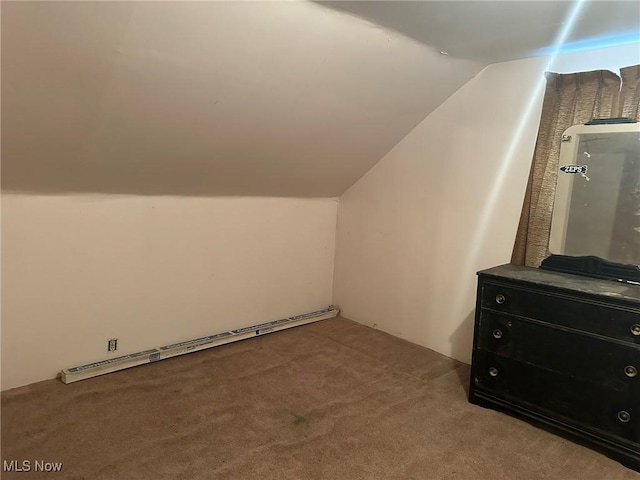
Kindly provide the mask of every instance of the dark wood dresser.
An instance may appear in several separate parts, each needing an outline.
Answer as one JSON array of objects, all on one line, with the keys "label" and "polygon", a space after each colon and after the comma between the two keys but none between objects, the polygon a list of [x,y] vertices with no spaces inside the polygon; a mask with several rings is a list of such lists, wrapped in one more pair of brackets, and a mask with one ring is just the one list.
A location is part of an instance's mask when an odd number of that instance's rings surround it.
[{"label": "dark wood dresser", "polygon": [[634,470],[640,471],[640,286],[514,265],[504,265],[479,272],[469,401],[476,404],[499,409],[541,422],[597,448]]}]

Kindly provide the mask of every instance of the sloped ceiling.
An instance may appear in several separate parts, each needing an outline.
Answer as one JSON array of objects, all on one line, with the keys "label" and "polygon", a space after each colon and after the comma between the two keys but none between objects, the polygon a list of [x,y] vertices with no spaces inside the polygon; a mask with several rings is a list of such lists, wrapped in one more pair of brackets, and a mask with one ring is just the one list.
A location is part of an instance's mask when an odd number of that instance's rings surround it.
[{"label": "sloped ceiling", "polygon": [[[435,108],[491,61],[528,55],[530,34],[520,52],[500,52],[499,44],[515,42],[521,31],[515,25],[496,40],[495,34],[475,27],[465,38],[463,47],[445,42],[457,39],[455,32],[471,22],[456,14],[427,15],[427,26],[439,26],[434,36],[420,36],[414,22],[406,29],[406,9],[375,11],[381,5],[323,4],[308,2],[2,2],[2,182],[4,191],[44,193],[75,192],[193,195],[337,196],[347,189]],[[557,10],[550,9],[555,17],[543,30],[545,38],[557,25]],[[475,9],[473,23],[493,18],[492,8],[483,19],[481,9]],[[447,57],[438,52],[443,49],[452,50]],[[475,50],[484,40],[486,45],[481,52]],[[523,15],[521,25],[530,23]]]}]

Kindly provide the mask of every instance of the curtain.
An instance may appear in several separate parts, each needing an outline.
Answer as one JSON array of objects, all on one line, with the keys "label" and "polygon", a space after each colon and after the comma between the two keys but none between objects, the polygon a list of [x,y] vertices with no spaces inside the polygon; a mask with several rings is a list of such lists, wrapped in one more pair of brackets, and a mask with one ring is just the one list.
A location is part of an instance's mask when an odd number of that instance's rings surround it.
[{"label": "curtain", "polygon": [[636,65],[621,69],[622,86],[620,94],[620,103],[618,116],[623,117],[629,117],[640,121],[640,65]]},{"label": "curtain", "polygon": [[[594,118],[606,118],[617,117],[622,106],[620,102],[620,77],[609,71],[599,70],[570,74],[547,73],[542,113],[534,155],[512,257],[512,263],[537,267],[547,257],[557,173],[559,165],[560,147],[563,132],[572,125],[585,123]],[[637,98],[640,70],[626,69],[625,74],[630,78],[635,78],[635,91],[631,82],[626,98]],[[625,111],[631,111],[634,107],[625,107]],[[636,115],[638,105],[635,101]]]}]

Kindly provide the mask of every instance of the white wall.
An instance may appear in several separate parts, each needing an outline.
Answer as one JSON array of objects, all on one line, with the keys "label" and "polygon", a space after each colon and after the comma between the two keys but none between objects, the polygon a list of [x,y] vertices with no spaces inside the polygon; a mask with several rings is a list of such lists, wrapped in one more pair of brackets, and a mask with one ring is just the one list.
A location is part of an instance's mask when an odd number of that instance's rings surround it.
[{"label": "white wall", "polygon": [[[444,103],[341,197],[336,236],[336,199],[152,197],[105,195],[46,196],[2,194],[2,390],[52,377],[62,368],[105,358],[107,337],[119,338],[119,355],[339,303],[346,316],[463,360],[469,360],[476,270],[509,261],[537,129],[541,95],[533,95],[548,60],[534,59],[491,65]],[[619,56],[618,66],[638,63],[636,46],[561,57],[577,69],[608,67]],[[334,241],[336,245],[333,299],[332,288]],[[560,72],[562,61],[553,65]],[[593,61],[610,62],[594,66]]]},{"label": "white wall", "polygon": [[87,192],[206,196],[334,197],[344,192],[432,110],[480,70],[486,63],[443,57],[437,49],[312,1],[151,1],[63,2],[4,2],[2,10],[2,124],[3,184],[15,191],[48,193]]},{"label": "white wall", "polygon": [[135,197],[125,196],[38,196],[3,194],[2,203],[2,390],[53,377],[63,368],[110,357],[105,350],[108,337],[119,338],[118,355],[323,308],[331,302],[337,199]]},{"label": "white wall", "polygon": [[574,71],[608,68],[638,63],[638,44],[561,56],[555,59],[535,58],[490,65],[433,112],[361,179],[340,197],[338,219],[334,284],[334,303],[340,306],[343,315],[461,360],[470,361],[477,270],[509,262],[513,246],[536,138],[544,88],[543,75],[544,70]]}]

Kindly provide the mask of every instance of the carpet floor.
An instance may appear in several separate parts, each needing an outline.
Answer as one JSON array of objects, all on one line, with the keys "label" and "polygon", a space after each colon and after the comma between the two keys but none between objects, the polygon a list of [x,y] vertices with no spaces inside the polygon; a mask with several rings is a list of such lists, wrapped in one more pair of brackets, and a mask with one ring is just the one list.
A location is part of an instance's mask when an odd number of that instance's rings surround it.
[{"label": "carpet floor", "polygon": [[[31,460],[31,472],[1,474],[3,479],[53,478],[100,480],[296,479],[367,480],[382,479],[603,480],[640,479],[640,475],[595,451],[503,413],[469,404],[466,397],[470,366],[340,317],[67,385],[56,379],[2,392],[2,460]],[[62,470],[56,473],[34,472],[35,461],[62,462]]]}]

